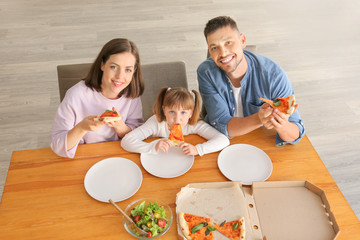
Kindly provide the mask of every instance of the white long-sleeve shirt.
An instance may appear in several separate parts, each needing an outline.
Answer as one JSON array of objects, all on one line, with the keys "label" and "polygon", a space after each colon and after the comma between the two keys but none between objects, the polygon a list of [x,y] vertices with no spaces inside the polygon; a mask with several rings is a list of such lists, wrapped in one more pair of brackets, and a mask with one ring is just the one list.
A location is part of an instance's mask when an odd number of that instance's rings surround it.
[{"label": "white long-sleeve shirt", "polygon": [[126,125],[133,129],[143,123],[142,110],[142,106],[140,97],[133,99],[122,96],[118,99],[109,99],[103,96],[101,93],[86,86],[84,81],[80,81],[66,92],[65,97],[59,106],[52,127],[50,141],[50,146],[55,153],[60,156],[72,158],[74,157],[78,144],[95,143],[97,142],[118,141],[119,137],[113,128],[105,125],[96,131],[90,131],[86,133],[77,145],[67,151],[67,135],[69,130],[70,130],[85,118],[92,115],[100,115],[107,109],[111,109],[115,107],[122,117],[122,118]]},{"label": "white long-sleeve shirt", "polygon": [[[121,146],[126,150],[130,152],[145,153],[156,153],[156,141],[149,143],[144,142],[143,140],[149,137],[162,137],[166,138],[169,136],[170,132],[166,121],[158,122],[155,115],[153,115],[141,126],[133,130],[127,134],[125,136],[121,141]],[[184,135],[193,134],[197,134],[204,138],[209,140],[201,144],[198,144],[195,146],[200,156],[208,153],[220,151],[230,143],[227,137],[205,122],[201,120],[194,125],[188,125],[184,126],[182,130]]]}]

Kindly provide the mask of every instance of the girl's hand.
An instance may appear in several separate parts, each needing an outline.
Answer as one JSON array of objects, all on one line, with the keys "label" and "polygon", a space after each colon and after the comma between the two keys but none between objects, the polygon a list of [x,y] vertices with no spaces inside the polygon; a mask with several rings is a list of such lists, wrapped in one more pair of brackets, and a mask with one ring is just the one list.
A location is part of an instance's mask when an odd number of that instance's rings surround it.
[{"label": "girl's hand", "polygon": [[198,155],[198,152],[195,146],[191,144],[187,143],[183,143],[178,147],[180,147],[185,154],[185,155],[190,156],[194,156]]},{"label": "girl's hand", "polygon": [[163,139],[159,141],[158,141],[155,147],[157,153],[158,152],[160,151],[158,150],[162,150],[165,153],[167,153],[170,146],[170,144],[168,140],[167,139]]}]

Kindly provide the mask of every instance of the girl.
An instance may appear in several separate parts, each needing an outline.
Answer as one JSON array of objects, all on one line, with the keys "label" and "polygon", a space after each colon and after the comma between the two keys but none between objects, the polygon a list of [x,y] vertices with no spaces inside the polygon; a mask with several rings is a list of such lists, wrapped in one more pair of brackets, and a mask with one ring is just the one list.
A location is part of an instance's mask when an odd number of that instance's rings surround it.
[{"label": "girl", "polygon": [[[104,45],[92,66],[86,78],[75,85],[67,91],[65,97],[59,106],[54,121],[51,133],[50,145],[53,151],[60,156],[72,158],[74,157],[78,144],[90,143],[119,140],[127,133],[138,126],[143,123],[142,110],[142,106],[140,97],[144,90],[144,86],[140,63],[140,59],[137,47],[134,43],[126,39],[113,39]],[[93,120],[107,109],[111,109],[115,107],[121,116],[121,120],[110,123]]]},{"label": "girl", "polygon": [[[201,99],[200,95],[197,91],[193,90],[195,97],[195,102],[190,92],[183,88],[171,88],[164,87],[160,91],[153,109],[154,115],[151,117],[141,126],[128,133],[121,141],[121,146],[126,150],[131,152],[146,153],[155,153],[160,150],[167,153],[171,143],[167,140],[173,124],[180,124],[182,127],[183,135],[194,134],[198,134],[209,141],[200,144],[194,145],[184,142],[179,146],[186,155],[203,155],[209,153],[218,151],[229,145],[229,141],[227,137],[219,132],[204,121],[198,121],[200,110],[200,105]],[[148,143],[141,141],[149,137],[160,137],[167,138]]]}]

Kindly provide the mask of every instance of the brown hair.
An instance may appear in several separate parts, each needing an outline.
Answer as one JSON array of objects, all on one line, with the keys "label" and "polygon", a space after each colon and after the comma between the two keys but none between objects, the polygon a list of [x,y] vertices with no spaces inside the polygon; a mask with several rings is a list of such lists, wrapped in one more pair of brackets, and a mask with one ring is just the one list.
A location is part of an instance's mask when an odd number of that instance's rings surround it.
[{"label": "brown hair", "polygon": [[125,94],[125,96],[130,98],[134,98],[138,97],[142,95],[144,91],[144,83],[141,69],[139,52],[137,46],[133,42],[126,39],[121,38],[117,38],[111,40],[104,45],[93,64],[92,65],[88,74],[84,79],[86,86],[99,92],[102,90],[101,87],[103,72],[101,69],[101,65],[106,63],[110,56],[115,54],[127,52],[133,54],[136,60],[135,65],[135,71],[132,79],[129,85],[119,93],[118,98]]},{"label": "brown hair", "polygon": [[236,23],[233,19],[227,16],[219,16],[208,21],[206,25],[204,31],[204,35],[206,39],[209,34],[210,34],[221,28],[228,26],[229,26],[234,30],[235,30],[239,31]]},{"label": "brown hair", "polygon": [[189,120],[189,124],[192,125],[196,124],[199,118],[201,107],[201,98],[200,94],[196,91],[192,90],[195,96],[195,102],[192,95],[187,89],[180,87],[172,88],[162,87],[159,92],[155,103],[153,109],[154,114],[156,114],[157,120],[160,122],[166,120],[165,115],[163,111],[163,106],[172,107],[180,107],[186,110],[192,110],[193,112],[191,117]]}]

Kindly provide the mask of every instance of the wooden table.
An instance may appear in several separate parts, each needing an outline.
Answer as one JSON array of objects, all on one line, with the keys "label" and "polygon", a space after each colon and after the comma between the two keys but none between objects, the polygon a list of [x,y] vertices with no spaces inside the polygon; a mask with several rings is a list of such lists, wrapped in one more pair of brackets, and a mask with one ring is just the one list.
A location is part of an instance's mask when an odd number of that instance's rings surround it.
[{"label": "wooden table", "polygon": [[[124,209],[128,204],[136,199],[146,197],[156,197],[168,203],[175,214],[175,198],[181,187],[193,182],[209,182],[228,181],[217,168],[217,158],[219,153],[208,154],[201,157],[197,156],[191,170],[182,176],[170,179],[164,179],[153,176],[145,171],[141,165],[139,154],[129,153],[122,149],[119,142],[110,142],[84,145],[79,146],[75,159],[60,158],[48,148],[19,151],[14,152],[12,158],[0,207],[0,239],[4,240],[27,239],[83,239],[134,239],[124,229],[122,217],[118,211],[110,204],[97,201],[90,197],[85,190],[83,182],[86,173],[90,167],[100,160],[111,157],[123,157],[134,161],[140,168],[143,174],[143,182],[138,192],[130,198],[117,204]],[[244,143],[254,145],[267,153],[273,162],[273,171],[269,181],[288,180],[308,180],[325,191],[331,207],[341,231],[339,239],[360,239],[360,223],[353,211],[306,136],[298,145],[279,147],[275,147],[274,132],[263,129],[259,129],[251,133],[231,140],[231,144]],[[169,231],[160,239],[177,239],[176,221],[174,221]],[[186,141],[194,144],[204,140],[198,136],[191,135],[186,137]]]}]

